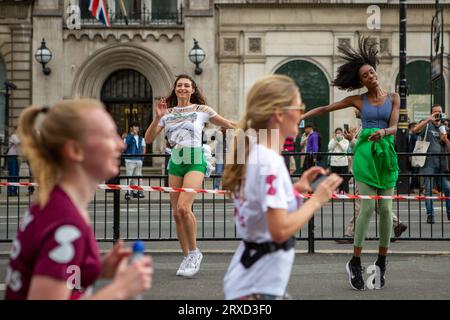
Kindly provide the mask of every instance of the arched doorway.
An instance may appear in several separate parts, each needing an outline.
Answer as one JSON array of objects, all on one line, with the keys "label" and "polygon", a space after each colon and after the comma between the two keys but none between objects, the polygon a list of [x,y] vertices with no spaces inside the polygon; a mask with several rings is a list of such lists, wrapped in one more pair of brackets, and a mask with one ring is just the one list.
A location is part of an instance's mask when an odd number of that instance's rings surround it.
[{"label": "arched doorway", "polygon": [[[119,134],[122,135],[129,132],[129,127],[131,123],[136,122],[140,124],[140,135],[144,135],[146,129],[152,120],[152,105],[153,97],[152,88],[148,80],[140,73],[131,69],[125,69],[116,71],[110,75],[103,85],[101,92],[101,99],[108,111],[112,116],[117,126]],[[144,163],[151,166],[151,159],[148,157]],[[151,150],[151,145],[147,145],[147,151]]]},{"label": "arched doorway", "polygon": [[[441,85],[440,81],[433,82],[433,97],[431,97],[431,67],[430,62],[422,60],[416,60],[418,61],[413,61],[407,64],[406,69],[406,74],[408,90],[407,102],[408,116],[411,122],[418,122],[429,115],[432,104],[441,104]],[[399,75],[397,75],[396,82],[396,88],[398,88],[399,80]],[[445,81],[443,85],[445,86]]]},{"label": "arched doorway", "polygon": [[[302,99],[306,106],[306,112],[318,106],[329,105],[329,84],[326,76],[321,69],[309,61],[301,60],[294,60],[284,64],[275,71],[276,74],[283,74],[289,76],[295,80],[301,91]],[[306,120],[306,124],[311,124],[318,129],[321,137],[321,151],[326,152],[329,138],[329,114],[324,115]]]}]

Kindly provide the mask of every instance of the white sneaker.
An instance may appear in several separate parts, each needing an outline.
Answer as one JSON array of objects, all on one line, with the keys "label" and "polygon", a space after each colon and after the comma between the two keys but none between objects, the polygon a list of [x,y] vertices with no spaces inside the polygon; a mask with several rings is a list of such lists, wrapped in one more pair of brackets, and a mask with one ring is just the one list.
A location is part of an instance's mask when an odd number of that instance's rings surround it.
[{"label": "white sneaker", "polygon": [[185,267],[180,275],[187,277],[191,277],[193,276],[199,271],[201,262],[203,257],[202,253],[198,250],[197,251],[197,252],[193,254],[188,255],[186,262]]},{"label": "white sneaker", "polygon": [[179,268],[176,273],[176,276],[182,276],[184,271],[187,259],[187,257],[185,256],[182,261]]}]

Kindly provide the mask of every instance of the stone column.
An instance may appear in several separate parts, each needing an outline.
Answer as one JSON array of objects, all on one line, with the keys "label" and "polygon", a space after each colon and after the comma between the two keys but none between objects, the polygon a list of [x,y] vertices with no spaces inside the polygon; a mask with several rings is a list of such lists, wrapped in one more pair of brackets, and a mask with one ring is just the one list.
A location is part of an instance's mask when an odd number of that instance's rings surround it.
[{"label": "stone column", "polygon": [[47,66],[51,69],[51,74],[47,75],[43,74],[42,65],[33,59],[32,67],[33,73],[33,104],[39,105],[48,104],[52,104],[62,99],[63,95],[64,69],[64,65],[70,57],[65,57],[63,51],[63,16],[64,10],[63,5],[63,1],[55,0],[35,0],[33,16],[33,31],[32,49],[33,55],[40,46],[43,38],[45,38],[46,44],[54,56]]},{"label": "stone column", "polygon": [[[215,38],[215,31],[216,29],[214,17],[214,5],[212,0],[185,0],[184,14],[185,34],[185,50],[183,58],[186,73],[192,75],[205,96],[209,105],[216,110],[218,110],[218,96],[217,73],[217,68]],[[198,75],[195,74],[195,65],[189,60],[188,55],[194,44],[193,37],[199,42],[199,46],[203,49],[206,54],[205,60],[199,65],[203,70],[202,74]]]}]

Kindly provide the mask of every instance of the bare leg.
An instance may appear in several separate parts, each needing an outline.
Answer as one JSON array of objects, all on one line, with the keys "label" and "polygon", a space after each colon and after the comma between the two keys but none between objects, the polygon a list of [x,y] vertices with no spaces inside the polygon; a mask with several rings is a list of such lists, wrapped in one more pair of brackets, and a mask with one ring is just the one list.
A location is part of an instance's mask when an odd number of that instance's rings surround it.
[{"label": "bare leg", "polygon": [[[184,192],[180,194],[178,199],[176,216],[182,226],[186,242],[187,250],[192,251],[198,247],[196,245],[197,227],[196,219],[194,214],[192,211],[192,205],[195,199],[196,195],[195,193],[190,193]],[[191,171],[186,174],[183,180],[182,188],[190,188],[197,189],[201,188],[204,177],[204,174],[198,171]]]},{"label": "bare leg", "polygon": [[[177,214],[177,210],[180,193],[174,192],[170,192],[170,198],[172,209],[172,213],[175,219],[177,236],[184,256],[188,256],[188,240],[182,222],[179,218]],[[173,188],[178,188],[182,187],[183,183],[183,179],[182,177],[170,175],[169,178],[169,186]]]}]

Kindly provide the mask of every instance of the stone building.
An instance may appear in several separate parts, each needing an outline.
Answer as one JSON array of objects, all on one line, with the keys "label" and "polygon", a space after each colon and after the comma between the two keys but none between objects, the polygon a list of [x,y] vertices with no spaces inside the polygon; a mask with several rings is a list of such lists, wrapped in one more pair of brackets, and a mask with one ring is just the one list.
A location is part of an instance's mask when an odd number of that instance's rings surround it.
[{"label": "stone building", "polygon": [[[381,82],[386,90],[395,91],[399,65],[399,1],[332,0],[324,1],[300,0],[124,0],[128,15],[128,25],[120,13],[118,0],[106,0],[111,24],[109,29],[90,16],[88,0],[0,0],[0,83],[7,79],[18,87],[12,91],[8,116],[5,121],[5,100],[0,98],[0,136],[5,132],[4,124],[14,125],[22,109],[30,104],[43,105],[67,98],[85,96],[101,99],[113,116],[121,132],[126,131],[129,123],[136,119],[144,129],[153,117],[153,101],[170,92],[175,76],[181,73],[188,73],[194,76],[210,105],[225,117],[237,120],[244,110],[246,93],[254,81],[265,74],[280,73],[291,75],[300,86],[304,101],[309,108],[334,102],[349,94],[329,85],[340,63],[336,50],[338,44],[344,42],[355,44],[359,35],[371,35],[379,42],[382,60],[378,70]],[[408,0],[408,30],[407,39],[409,95],[408,102],[412,120],[426,113],[430,105],[430,80],[431,20],[435,11],[434,0],[424,1]],[[344,124],[356,125],[352,111],[344,110],[312,120],[321,132],[325,145],[333,129]],[[43,39],[54,56],[47,66],[52,70],[47,76],[34,56]],[[194,37],[207,56],[200,66],[204,72],[198,75],[194,74],[195,65],[189,60],[188,55],[193,46]],[[81,12],[81,29],[68,29],[68,5],[79,5]],[[449,48],[448,26],[450,1],[442,1],[444,9],[444,47]],[[164,141],[161,136],[154,144],[153,149],[160,151]],[[445,92],[448,92],[448,72],[445,68]],[[448,67],[448,58],[444,62]]]}]

